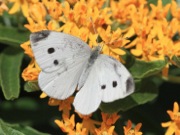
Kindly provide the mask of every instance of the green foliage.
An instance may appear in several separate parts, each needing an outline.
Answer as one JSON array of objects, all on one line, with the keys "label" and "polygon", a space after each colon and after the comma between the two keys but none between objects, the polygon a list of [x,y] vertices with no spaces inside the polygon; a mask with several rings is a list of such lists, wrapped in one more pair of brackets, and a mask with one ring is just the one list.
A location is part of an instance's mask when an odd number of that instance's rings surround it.
[{"label": "green foliage", "polygon": [[0,43],[5,44],[10,46],[19,48],[22,43],[28,40],[30,32],[21,31],[16,28],[10,27],[8,27],[0,25]]},{"label": "green foliage", "polygon": [[24,126],[19,124],[11,124],[4,122],[1,118],[0,121],[0,134],[3,135],[48,135],[50,134],[42,133],[28,126]]},{"label": "green foliage", "polygon": [[173,56],[172,60],[173,60],[176,66],[180,68],[180,57],[174,56]]},{"label": "green foliage", "polygon": [[150,76],[155,75],[160,72],[161,72],[161,71],[165,66],[167,63],[166,61],[162,61],[160,60],[156,61],[152,61],[148,62],[139,60],[135,60],[134,65],[129,69],[135,79],[140,79]]},{"label": "green foliage", "polygon": [[28,92],[32,92],[40,90],[39,85],[38,87],[38,82],[36,81],[29,81],[27,82],[26,82],[24,86],[24,90]]},{"label": "green foliage", "polygon": [[0,77],[2,90],[4,95],[7,100],[12,100],[19,97],[20,89],[20,76],[19,78],[20,72],[21,63],[23,56],[23,51],[18,48],[8,47],[1,52],[0,59]]}]

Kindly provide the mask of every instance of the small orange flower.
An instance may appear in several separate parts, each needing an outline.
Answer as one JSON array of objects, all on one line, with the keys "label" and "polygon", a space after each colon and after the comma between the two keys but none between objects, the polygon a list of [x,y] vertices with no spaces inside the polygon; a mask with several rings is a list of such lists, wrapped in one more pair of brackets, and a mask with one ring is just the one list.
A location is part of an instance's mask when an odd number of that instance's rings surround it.
[{"label": "small orange flower", "polygon": [[110,126],[113,124],[115,124],[115,123],[120,117],[121,116],[117,115],[117,113],[110,114],[106,113],[102,113],[102,119],[105,124],[105,125]]},{"label": "small orange flower", "polygon": [[81,116],[79,117],[83,119],[82,124],[84,128],[86,128],[88,133],[95,134],[95,127],[96,129],[95,125],[100,125],[100,122],[93,120],[90,118],[92,115],[93,114],[87,115],[82,115],[78,113],[79,116]]},{"label": "small orange flower", "polygon": [[22,78],[26,81],[34,81],[38,79],[38,76],[41,70],[39,66],[38,66],[36,62],[32,51],[30,45],[30,41],[28,41],[26,42],[22,44],[21,43],[21,47],[25,50],[25,54],[27,54],[30,58],[31,56],[31,61],[27,68],[24,69],[22,74]]},{"label": "small orange flower", "polygon": [[101,128],[102,129],[95,129],[97,135],[113,135],[114,130],[115,126],[111,126],[108,128],[104,126],[103,125],[102,123]]},{"label": "small orange flower", "polygon": [[86,128],[83,128],[82,124],[78,123],[76,125],[76,130],[75,127],[75,120],[74,122],[75,118],[75,115],[72,115],[69,120],[68,116],[64,115],[63,116],[63,121],[57,120],[55,120],[55,123],[60,127],[62,131],[68,133],[68,135],[88,135],[87,130],[86,132]]},{"label": "small orange flower", "polygon": [[98,32],[104,43],[111,47],[115,48],[122,47],[130,41],[124,38],[122,38],[122,30],[120,28],[116,28],[118,29],[114,31],[111,30],[111,26],[108,26],[106,30],[105,30],[101,27],[99,27]]},{"label": "small orange flower", "polygon": [[168,127],[167,131],[166,131],[165,135],[173,135],[175,132],[175,135],[179,135],[180,133],[180,117],[179,106],[177,102],[174,102],[174,104],[173,111],[169,110],[167,110],[167,112],[169,115],[171,119],[171,121],[167,122],[165,122],[161,123],[162,127]]},{"label": "small orange flower", "polygon": [[14,3],[13,7],[9,10],[9,14],[13,14],[17,12],[21,9],[24,16],[27,17],[28,17],[29,7],[30,4],[38,2],[38,0],[9,0],[9,2]]},{"label": "small orange flower", "polygon": [[167,15],[171,5],[169,4],[167,4],[164,6],[163,7],[162,0],[158,0],[157,5],[158,6],[151,4],[150,5],[150,6],[152,9],[150,18],[155,18],[160,20],[166,18]]},{"label": "small orange flower", "polygon": [[76,130],[72,131],[73,130],[70,130],[69,135],[88,135],[86,128],[83,128],[83,125],[79,123],[77,123],[76,126]]},{"label": "small orange flower", "polygon": [[[145,0],[127,0],[125,1],[111,1],[110,6],[111,7],[113,16],[116,20],[117,21],[121,23],[122,24],[126,24],[132,19],[130,14],[132,14],[132,10],[136,10],[136,6],[138,10],[140,6],[148,4],[147,3],[147,1]],[[136,15],[141,15],[145,13],[146,12],[141,12],[141,14],[137,14],[136,12]]]},{"label": "small orange flower", "polygon": [[30,46],[30,41],[26,41],[28,42],[25,42],[19,46],[22,46],[20,47],[24,49],[24,53],[26,54],[31,58],[35,57],[34,56],[32,50]]},{"label": "small orange flower", "polygon": [[36,81],[38,78],[38,76],[41,70],[35,61],[35,59],[32,59],[30,63],[27,68],[24,69],[22,74],[22,78],[26,81]]},{"label": "small orange flower", "polygon": [[115,126],[111,126],[114,124],[115,124],[115,123],[119,118],[120,116],[115,113],[111,114],[101,113],[102,114],[102,118],[103,122],[101,123],[101,127],[97,129],[97,127],[95,130],[96,134],[99,135],[105,135],[103,134],[109,135],[113,135],[114,134],[114,130]]},{"label": "small orange flower", "polygon": [[75,115],[72,115],[69,119],[68,116],[64,115],[62,115],[63,119],[63,121],[57,120],[55,120],[55,123],[61,128],[63,132],[67,132],[67,133],[74,130],[75,125],[74,118],[75,120]]},{"label": "small orange flower", "polygon": [[43,4],[39,2],[36,3],[32,4],[31,3],[30,8],[28,14],[27,21],[28,19],[29,24],[25,24],[24,26],[32,32],[36,32],[42,30],[47,29],[46,24],[46,22],[45,17],[47,13],[46,14],[46,10]]},{"label": "small orange flower", "polygon": [[124,135],[142,135],[142,132],[139,132],[140,129],[142,125],[143,124],[139,123],[137,124],[133,130],[132,127],[132,122],[129,120],[128,119],[127,126],[122,127],[124,128]]},{"label": "small orange flower", "polygon": [[62,7],[61,3],[60,3],[56,1],[52,2],[49,2],[48,5],[45,6],[48,6],[48,11],[49,15],[53,18],[52,19],[59,21],[60,18],[62,14]]},{"label": "small orange flower", "polygon": [[100,37],[101,37],[103,45],[104,43],[105,45],[103,47],[102,53],[105,54],[109,55],[117,59],[118,60],[120,60],[119,56],[125,55],[125,51],[120,48],[125,47],[126,44],[129,43],[129,40],[126,39],[126,37],[132,35],[132,31],[129,30],[124,36],[122,36],[122,32],[121,29],[118,28],[117,30],[113,31],[111,30],[111,26],[108,26],[106,30],[105,30],[101,27],[98,28],[98,32]]},{"label": "small orange flower", "polygon": [[51,98],[49,100],[48,104],[52,106],[59,106],[59,111],[63,111],[63,114],[67,116],[69,116],[69,112],[71,109],[71,105],[74,99],[74,97],[70,97],[64,100],[59,100]]},{"label": "small orange flower", "polygon": [[46,10],[44,4],[40,3],[42,2],[36,2],[38,3],[31,4],[30,7],[29,11],[29,15],[32,19],[38,23],[42,21],[42,22],[45,21],[46,13],[47,15]]}]

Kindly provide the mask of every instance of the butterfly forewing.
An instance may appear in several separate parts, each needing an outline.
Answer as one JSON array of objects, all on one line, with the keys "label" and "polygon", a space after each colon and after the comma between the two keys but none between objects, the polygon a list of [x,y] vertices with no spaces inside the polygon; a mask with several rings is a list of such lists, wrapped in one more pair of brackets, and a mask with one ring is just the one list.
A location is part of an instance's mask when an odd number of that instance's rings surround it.
[{"label": "butterfly forewing", "polygon": [[78,38],[70,35],[58,32],[50,31],[46,30],[44,31],[38,32],[31,34],[30,39],[33,52],[35,56],[37,62],[43,71],[48,72],[52,72],[57,70],[61,67],[67,68],[65,67],[67,67],[76,60],[80,59],[87,56],[89,57],[91,51],[88,45],[84,42]]},{"label": "butterfly forewing", "polygon": [[50,31],[46,30],[44,31],[38,32],[31,34],[30,38],[31,44],[32,49],[36,60],[42,71],[39,76],[38,81],[40,87],[45,93],[51,97],[53,97],[59,99],[64,99],[70,96],[74,92],[78,82],[79,78],[88,58],[89,58],[91,51],[91,50],[87,44],[78,38],[70,35],[58,32]]}]

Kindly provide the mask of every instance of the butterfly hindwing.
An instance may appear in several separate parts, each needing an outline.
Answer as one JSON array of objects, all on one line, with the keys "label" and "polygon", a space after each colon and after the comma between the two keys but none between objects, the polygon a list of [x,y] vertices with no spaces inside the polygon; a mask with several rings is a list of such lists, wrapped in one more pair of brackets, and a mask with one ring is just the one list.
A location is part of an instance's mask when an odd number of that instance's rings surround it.
[{"label": "butterfly hindwing", "polygon": [[97,110],[101,102],[101,101],[106,102],[112,102],[118,99],[124,98],[133,92],[134,92],[134,84],[133,79],[130,74],[127,70],[120,62],[109,56],[107,56],[102,54],[97,57],[97,58],[95,62],[92,66],[91,70],[83,86],[76,95],[74,102],[75,109],[79,112],[83,114],[89,114]]},{"label": "butterfly hindwing", "polygon": [[[38,77],[39,83],[40,88],[51,97],[52,97],[56,99],[65,99],[72,95],[73,94],[75,90],[80,76],[84,66],[84,63],[82,62],[80,63],[75,63],[72,65],[73,67],[66,70],[62,72],[61,70],[57,70],[56,72],[46,73],[48,72],[41,72]],[[86,59],[85,60],[86,62]]]},{"label": "butterfly hindwing", "polygon": [[48,96],[53,97],[57,99],[64,99],[68,97],[73,94],[77,85],[79,78],[88,58],[89,58],[91,51],[91,50],[87,44],[78,38],[70,35],[58,32],[50,31],[46,30],[44,31],[38,32],[31,34],[30,38],[31,44],[32,49],[35,57],[38,64],[42,70],[39,76],[38,81],[40,87]]}]

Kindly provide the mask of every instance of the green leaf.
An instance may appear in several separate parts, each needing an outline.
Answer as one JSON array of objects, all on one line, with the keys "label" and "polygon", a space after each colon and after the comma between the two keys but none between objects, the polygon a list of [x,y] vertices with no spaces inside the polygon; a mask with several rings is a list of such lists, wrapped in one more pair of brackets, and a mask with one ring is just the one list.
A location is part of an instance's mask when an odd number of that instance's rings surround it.
[{"label": "green leaf", "polygon": [[164,68],[167,63],[166,61],[160,60],[148,62],[139,60],[135,60],[134,65],[129,68],[129,70],[134,78],[137,79],[142,79],[142,78],[150,76],[158,73]]},{"label": "green leaf", "polygon": [[175,65],[180,68],[180,57],[174,56],[173,55],[172,59]]},{"label": "green leaf", "polygon": [[38,87],[38,82],[36,81],[29,81],[27,82],[26,82],[24,86],[24,90],[28,92],[32,92],[40,90],[39,85]]},{"label": "green leaf", "polygon": [[102,8],[102,9],[108,7],[110,7],[110,0],[106,0],[103,5]]},{"label": "green leaf", "polygon": [[11,100],[17,98],[18,98],[20,91],[20,69],[21,63],[23,56],[23,51],[17,48],[9,47],[7,48],[5,48],[0,56],[0,77],[2,89],[4,95],[7,100]]},{"label": "green leaf", "polygon": [[126,60],[125,67],[129,69],[130,67],[134,65],[135,61],[135,57],[128,51],[126,49],[122,49],[126,52],[126,55],[121,56],[121,57],[125,62]]},{"label": "green leaf", "polygon": [[0,24],[0,32],[1,30],[0,35],[0,43],[1,43],[12,46],[13,47],[18,47],[18,48],[21,46],[18,46],[29,39],[30,32],[17,31],[19,30],[15,28],[2,26]]},{"label": "green leaf", "polygon": [[[157,5],[158,0],[148,0],[148,2],[147,0],[148,4],[152,4]],[[162,0],[163,5],[165,6],[167,4],[171,3],[171,0]]]},{"label": "green leaf", "polygon": [[166,77],[162,77],[163,81],[168,81],[168,82],[180,84],[180,75],[179,77],[180,73],[180,68],[174,68],[169,70],[169,75]]},{"label": "green leaf", "polygon": [[5,100],[1,102],[0,109],[0,116],[2,119],[12,123],[20,123],[27,126],[35,126],[39,129],[42,129],[43,131],[50,132],[50,130],[41,128],[46,125],[49,129],[51,129],[55,128],[59,131],[60,131],[58,127],[54,122],[54,119],[61,119],[61,112],[58,111],[58,106],[56,107],[52,107],[47,105],[48,99],[50,98],[41,99],[39,98],[40,92],[35,92],[37,93],[29,94],[27,95],[33,95],[30,97],[23,97],[16,99],[18,100],[11,101]]},{"label": "green leaf", "polygon": [[129,109],[138,105],[143,104],[149,101],[151,101],[155,98],[157,97],[158,93],[158,89],[155,83],[154,83],[150,80],[146,79],[148,80],[142,82],[140,86],[138,83],[137,90],[138,88],[139,90],[127,97],[123,99],[121,99],[111,103],[101,103],[101,105],[100,107],[103,112],[110,113],[121,111],[125,111]]},{"label": "green leaf", "polygon": [[118,29],[118,28],[122,29],[126,29],[130,24],[131,23],[122,24],[119,22],[115,20],[114,20],[111,26],[111,30],[114,31]]},{"label": "green leaf", "polygon": [[48,135],[50,134],[40,132],[30,127],[21,125],[19,124],[9,124],[5,122],[1,119],[0,120],[0,134],[3,135]]}]

